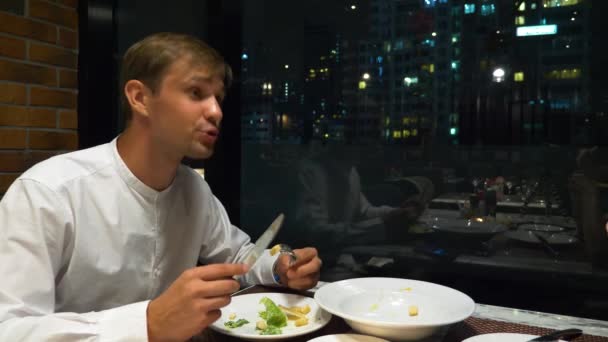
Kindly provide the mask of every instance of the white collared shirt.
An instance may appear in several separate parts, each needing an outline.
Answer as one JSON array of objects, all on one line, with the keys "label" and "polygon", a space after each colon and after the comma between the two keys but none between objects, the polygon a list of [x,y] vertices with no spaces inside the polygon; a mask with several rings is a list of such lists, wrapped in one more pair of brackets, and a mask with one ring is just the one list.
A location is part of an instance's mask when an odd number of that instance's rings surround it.
[{"label": "white collared shirt", "polygon": [[[197,260],[205,264],[240,262],[253,246],[247,234],[231,225],[225,210],[201,177],[189,167],[180,166],[175,179],[169,188],[159,192],[147,186],[134,176],[118,154],[115,139],[110,143],[54,157],[35,165],[13,183],[0,203],[0,317],[0,341],[82,340],[109,341],[147,341],[146,311],[149,300],[159,295],[185,270],[196,266]],[[271,266],[276,258],[265,253],[241,281],[248,283],[274,284]]]}]

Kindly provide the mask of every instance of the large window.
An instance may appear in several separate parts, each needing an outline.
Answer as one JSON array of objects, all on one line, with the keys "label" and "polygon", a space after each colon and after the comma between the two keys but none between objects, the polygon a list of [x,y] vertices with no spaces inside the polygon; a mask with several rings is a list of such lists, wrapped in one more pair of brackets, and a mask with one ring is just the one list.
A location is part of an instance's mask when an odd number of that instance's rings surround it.
[{"label": "large window", "polygon": [[[241,87],[242,182],[241,223],[255,237],[281,211],[288,217],[280,239],[293,245],[316,245],[326,263],[324,277],[331,279],[378,274],[431,280],[460,288],[481,302],[608,319],[608,307],[586,305],[584,298],[608,299],[608,289],[606,220],[604,148],[608,129],[608,70],[603,66],[608,58],[601,15],[608,2],[596,0],[536,0],[530,1],[440,0],[289,1],[268,0],[263,2],[244,1],[242,56],[238,73]],[[554,303],[547,299],[556,294],[561,298],[567,286],[573,286],[574,299]],[[424,204],[422,216],[414,214],[413,199]]]}]

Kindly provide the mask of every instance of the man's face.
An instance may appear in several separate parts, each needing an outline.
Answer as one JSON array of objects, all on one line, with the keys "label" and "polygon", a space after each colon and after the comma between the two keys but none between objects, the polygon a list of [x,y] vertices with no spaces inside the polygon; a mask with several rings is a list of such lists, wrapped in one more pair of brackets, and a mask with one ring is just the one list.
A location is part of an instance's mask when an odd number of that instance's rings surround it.
[{"label": "man's face", "polygon": [[219,130],[222,117],[221,103],[224,97],[224,84],[222,78],[207,68],[194,66],[187,58],[181,58],[170,66],[156,92],[151,97],[148,104],[149,124],[156,147],[167,153],[170,157],[180,159],[186,156],[193,159],[203,159],[208,158],[213,154],[214,146],[219,135]]}]

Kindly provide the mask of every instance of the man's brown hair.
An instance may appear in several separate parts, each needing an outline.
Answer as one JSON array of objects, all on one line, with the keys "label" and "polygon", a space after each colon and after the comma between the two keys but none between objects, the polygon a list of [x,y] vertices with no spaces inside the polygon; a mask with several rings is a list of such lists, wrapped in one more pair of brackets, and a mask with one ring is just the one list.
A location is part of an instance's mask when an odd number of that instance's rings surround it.
[{"label": "man's brown hair", "polygon": [[132,111],[129,103],[124,93],[125,84],[130,80],[139,80],[154,93],[158,90],[168,68],[176,61],[183,58],[189,58],[192,66],[203,66],[223,78],[225,88],[229,87],[232,80],[232,70],[217,51],[202,41],[190,35],[176,33],[164,32],[151,35],[132,45],[125,54],[122,62],[120,82],[121,100],[121,108],[124,112],[126,125],[132,120]]}]

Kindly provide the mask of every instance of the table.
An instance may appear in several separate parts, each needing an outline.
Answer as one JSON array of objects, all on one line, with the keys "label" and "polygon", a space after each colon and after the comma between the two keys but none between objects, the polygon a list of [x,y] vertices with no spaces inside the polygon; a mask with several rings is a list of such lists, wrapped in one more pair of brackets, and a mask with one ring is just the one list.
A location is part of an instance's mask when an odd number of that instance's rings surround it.
[{"label": "table", "polygon": [[[586,256],[583,244],[580,240],[573,244],[553,247],[559,252],[558,256],[548,253],[542,244],[531,244],[509,239],[505,234],[499,234],[479,240],[476,236],[464,234],[460,235],[422,230],[419,232],[410,234],[398,243],[371,244],[346,247],[343,252],[367,259],[374,257],[386,258],[404,266],[413,265],[440,270],[443,268],[454,273],[493,274],[509,279],[516,276],[523,276],[542,279],[544,277],[567,277],[572,281],[588,282],[599,281],[604,284],[608,284],[608,271],[593,266]],[[564,226],[572,234],[576,234],[576,222],[572,218],[560,216],[542,216],[499,213],[495,219],[499,222],[510,222],[514,227],[523,222],[534,222]],[[459,220],[460,212],[453,210],[430,209],[423,215]],[[429,251],[433,247],[442,248],[446,253],[442,255],[434,255]]]},{"label": "table", "polygon": [[599,282],[603,284],[608,284],[608,271],[594,268],[591,263],[583,260],[569,259],[565,256],[557,259],[547,255],[540,246],[536,249],[511,247],[507,250],[500,250],[489,255],[479,255],[464,249],[460,252],[456,249],[450,249],[452,256],[436,257],[421,253],[419,247],[414,244],[410,245],[400,244],[386,245],[365,245],[348,247],[344,251],[360,258],[364,257],[369,258],[375,257],[386,258],[399,265],[405,267],[432,268],[437,271],[443,270],[463,275],[468,274],[473,275],[484,274],[501,278],[508,279],[527,277],[533,279],[568,277],[570,281],[589,282]]},{"label": "table", "polygon": [[[459,342],[469,337],[486,333],[506,332],[542,335],[558,329],[571,328],[581,328],[586,333],[578,338],[576,342],[608,342],[608,322],[584,319],[575,317],[553,315],[539,312],[525,311],[507,308],[477,304],[474,314],[464,321],[454,325],[423,341],[426,342]],[[288,339],[293,342],[304,342],[316,337],[331,334],[354,333],[341,317],[333,316],[329,324],[320,330],[305,336]],[[326,284],[321,282],[316,288],[305,292],[300,292],[281,288],[256,286],[238,294],[273,292],[280,292],[295,293],[312,297],[317,289]],[[217,341],[234,342],[242,340],[233,337],[229,337],[216,332],[208,331],[204,337],[193,339],[195,341],[206,341],[213,342]]]},{"label": "table", "polygon": [[[455,204],[462,203],[468,201],[471,194],[469,193],[447,193],[439,195],[430,202],[438,204],[442,203],[449,204]],[[524,205],[523,201],[520,196],[512,195],[507,195],[502,199],[497,202],[497,207],[511,207],[520,208]],[[528,204],[528,208],[541,209],[546,209],[547,206],[543,198],[539,197],[535,197]],[[552,210],[560,209],[558,205],[552,202],[551,207]]]}]

